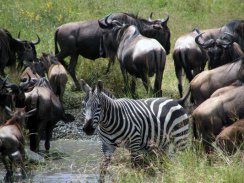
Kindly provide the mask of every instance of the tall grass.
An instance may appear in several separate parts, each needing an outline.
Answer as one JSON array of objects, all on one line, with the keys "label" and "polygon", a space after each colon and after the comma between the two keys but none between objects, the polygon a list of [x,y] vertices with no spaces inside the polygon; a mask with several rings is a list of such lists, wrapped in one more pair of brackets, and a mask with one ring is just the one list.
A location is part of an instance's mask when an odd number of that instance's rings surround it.
[{"label": "tall grass", "polygon": [[[40,36],[41,42],[37,47],[38,57],[44,52],[54,52],[54,40],[53,40],[55,29],[62,24],[73,21],[80,21],[94,19],[99,19],[112,12],[127,12],[139,14],[139,16],[147,19],[152,11],[154,12],[153,19],[165,18],[165,13],[169,13],[170,17],[168,24],[172,33],[171,44],[171,54],[172,53],[175,41],[180,36],[190,31],[195,27],[205,29],[219,27],[231,20],[244,18],[244,4],[243,0],[206,0],[202,1],[198,0],[142,0],[138,1],[130,0],[108,0],[104,1],[94,0],[31,0],[18,0],[14,1],[10,0],[2,0],[0,4],[0,27],[4,27],[10,31],[14,37],[17,37],[19,31],[21,31],[21,39],[36,40],[36,33]],[[215,154],[210,158],[206,155],[189,150],[176,156],[170,160],[158,158],[151,162],[150,166],[141,170],[136,170],[130,168],[128,155],[122,153],[122,156],[117,156],[110,169],[120,176],[115,176],[115,182],[193,182],[243,182],[244,178],[244,167],[243,162],[244,158],[242,153],[238,153],[234,156],[228,157],[219,152]],[[77,72],[78,78],[83,78],[90,84],[94,84],[98,79],[102,79],[105,83],[105,87],[109,88],[115,95],[121,97],[126,95],[123,92],[123,80],[117,61],[108,75],[104,74],[108,61],[107,59],[100,59],[93,61],[79,57],[77,68]],[[172,56],[170,53],[167,58],[163,82],[163,95],[174,98],[178,97],[177,82],[175,75]],[[140,81],[138,81],[138,92],[140,97],[148,97]],[[72,81],[70,78],[68,87],[65,94],[66,98],[75,96],[71,89]],[[10,72],[9,77],[15,78]],[[65,59],[68,63],[69,58]],[[80,96],[80,93],[75,94]]]}]

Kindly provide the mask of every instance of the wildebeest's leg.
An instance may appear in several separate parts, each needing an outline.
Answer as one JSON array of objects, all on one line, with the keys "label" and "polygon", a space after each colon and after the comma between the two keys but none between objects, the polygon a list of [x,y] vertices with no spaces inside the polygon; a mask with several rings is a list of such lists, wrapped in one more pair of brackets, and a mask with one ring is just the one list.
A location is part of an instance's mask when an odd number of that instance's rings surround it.
[{"label": "wildebeest's leg", "polygon": [[107,65],[106,74],[108,74],[109,73],[111,65],[113,65],[115,60],[115,58],[109,58],[108,67]]},{"label": "wildebeest's leg", "polygon": [[69,67],[68,70],[75,84],[76,88],[76,90],[80,90],[80,85],[76,77],[76,73],[75,69],[77,64],[78,57],[79,55],[75,53],[71,56]]},{"label": "wildebeest's leg", "polygon": [[16,162],[15,163],[20,165],[21,169],[22,178],[26,178],[26,171],[24,163],[25,153],[24,148],[21,148],[20,151],[17,151],[11,154],[11,158],[12,162]]},{"label": "wildebeest's leg", "polygon": [[31,129],[30,130],[30,137],[29,135],[30,143],[30,150],[34,151],[35,152],[39,151],[39,146],[38,137],[37,130]]},{"label": "wildebeest's leg", "polygon": [[149,79],[149,78],[146,74],[142,74],[141,78],[145,89],[147,92],[148,93],[149,93],[149,89],[152,91],[151,85]]},{"label": "wildebeest's leg", "polygon": [[120,65],[121,71],[124,79],[125,89],[124,87],[125,93],[128,93],[128,87],[129,89],[128,84],[128,75],[125,69],[122,65],[121,63]]},{"label": "wildebeest's leg", "polygon": [[55,55],[58,59],[59,62],[64,66],[67,71],[68,69],[68,67],[64,60],[64,58],[65,58],[70,54],[66,54],[65,52],[60,52],[56,55]]},{"label": "wildebeest's leg", "polygon": [[134,98],[138,97],[136,95],[136,79],[133,75],[132,77],[131,82],[131,88],[130,86],[131,90],[131,93],[133,98]]},{"label": "wildebeest's leg", "polygon": [[52,127],[48,126],[47,126],[45,130],[45,148],[47,152],[49,151],[50,147],[50,141],[51,137],[52,133],[51,135],[52,131]]},{"label": "wildebeest's leg", "polygon": [[10,182],[12,183],[13,181],[13,171],[12,162],[8,156],[2,155],[2,161],[7,172],[6,173],[4,178],[4,182]]},{"label": "wildebeest's leg", "polygon": [[105,176],[107,172],[107,169],[111,160],[111,158],[115,150],[115,147],[108,145],[103,142],[102,145],[103,158],[102,162],[100,166],[100,169],[99,182],[104,182],[105,180]]},{"label": "wildebeest's leg", "polygon": [[155,93],[157,97],[162,97],[162,88],[161,90],[163,76],[164,66],[162,70],[161,69],[156,72],[156,74],[154,84],[154,95]]}]

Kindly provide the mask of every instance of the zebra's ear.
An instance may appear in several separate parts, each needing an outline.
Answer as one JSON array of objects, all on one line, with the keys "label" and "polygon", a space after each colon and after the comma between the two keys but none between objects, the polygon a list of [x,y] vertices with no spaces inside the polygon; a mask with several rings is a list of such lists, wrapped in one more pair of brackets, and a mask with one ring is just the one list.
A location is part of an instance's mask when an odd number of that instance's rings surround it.
[{"label": "zebra's ear", "polygon": [[80,79],[80,82],[81,88],[84,92],[89,93],[90,90],[91,92],[91,87],[82,79]]},{"label": "zebra's ear", "polygon": [[97,87],[98,92],[101,92],[103,89],[103,82],[100,80],[98,80]]}]

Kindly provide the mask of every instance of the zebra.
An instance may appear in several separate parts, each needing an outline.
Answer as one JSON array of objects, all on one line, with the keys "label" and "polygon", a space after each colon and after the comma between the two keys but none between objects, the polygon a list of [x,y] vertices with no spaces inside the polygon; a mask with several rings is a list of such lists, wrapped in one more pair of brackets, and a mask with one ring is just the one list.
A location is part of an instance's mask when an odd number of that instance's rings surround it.
[{"label": "zebra", "polygon": [[184,150],[188,144],[189,122],[187,113],[184,108],[175,101],[167,98],[157,98],[141,99],[137,100],[125,98],[118,99],[114,99],[106,95],[103,89],[103,85],[102,81],[98,81],[96,88],[92,89],[86,85],[83,85],[83,89],[88,97],[87,101],[85,103],[85,123],[82,130],[88,135],[93,135],[96,129],[102,142],[102,149],[104,156],[103,162],[100,168],[101,173],[105,171],[113,153],[117,147],[123,146],[131,151],[131,160],[134,166],[139,166],[139,154],[140,150],[150,150],[150,148],[155,147],[161,150],[167,149],[170,143],[174,144],[175,149]]}]

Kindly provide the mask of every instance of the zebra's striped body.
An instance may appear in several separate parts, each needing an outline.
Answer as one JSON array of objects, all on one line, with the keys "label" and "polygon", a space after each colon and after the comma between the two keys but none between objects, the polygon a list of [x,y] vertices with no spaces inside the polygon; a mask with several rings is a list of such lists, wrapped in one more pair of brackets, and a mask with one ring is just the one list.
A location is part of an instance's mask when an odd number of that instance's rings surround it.
[{"label": "zebra's striped body", "polygon": [[124,146],[134,152],[143,149],[150,149],[150,147],[156,147],[163,149],[171,142],[184,148],[187,142],[188,128],[187,114],[180,105],[170,99],[162,98],[154,98],[143,100],[120,99],[114,100],[101,93],[98,97],[102,104],[101,111],[103,114],[99,121],[98,130],[101,139],[106,145],[111,146],[110,149],[117,146]]},{"label": "zebra's striped body", "polygon": [[[90,130],[94,131],[97,126],[98,132],[103,144],[103,150],[104,154],[111,155],[117,146],[124,146],[130,150],[132,154],[138,154],[138,151],[144,149],[150,149],[150,147],[157,147],[160,149],[165,149],[170,142],[180,149],[184,149],[187,145],[188,129],[189,126],[188,121],[188,117],[185,110],[176,102],[171,99],[163,98],[157,98],[134,100],[125,98],[121,99],[112,99],[102,92],[102,90],[99,86],[93,91],[89,91],[89,98],[86,104],[85,110],[86,114],[86,122],[83,129],[86,133]],[[93,134],[89,132],[88,134]]]}]

